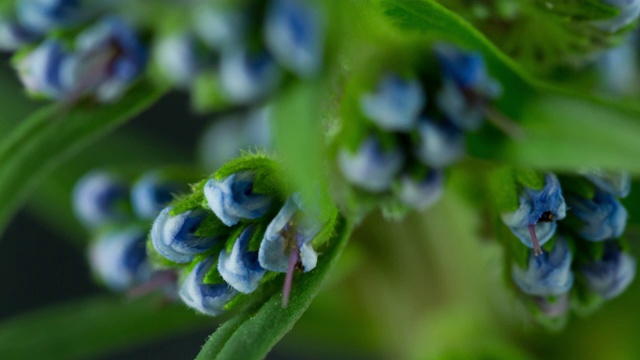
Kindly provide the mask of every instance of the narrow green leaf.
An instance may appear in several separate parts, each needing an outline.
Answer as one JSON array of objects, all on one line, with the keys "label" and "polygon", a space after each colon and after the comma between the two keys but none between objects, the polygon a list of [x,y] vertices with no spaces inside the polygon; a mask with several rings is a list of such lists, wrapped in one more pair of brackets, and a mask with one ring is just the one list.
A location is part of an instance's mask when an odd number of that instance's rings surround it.
[{"label": "narrow green leaf", "polygon": [[93,357],[109,351],[130,347],[165,336],[173,335],[191,330],[213,327],[216,321],[210,318],[197,315],[180,304],[162,306],[159,298],[149,297],[130,302],[111,296],[102,296],[60,305],[56,305],[12,318],[0,323],[0,359],[65,359]]},{"label": "narrow green leaf", "polygon": [[219,360],[228,359],[241,359],[248,360],[264,358],[271,349],[285,334],[291,330],[295,323],[302,315],[318,292],[325,278],[338,259],[348,241],[352,228],[348,222],[341,221],[336,229],[336,235],[329,248],[323,254],[316,269],[308,273],[295,278],[290,300],[287,308],[282,308],[280,291],[275,294],[255,312],[248,312],[230,320],[213,333],[196,359],[201,360],[215,359]]},{"label": "narrow green leaf", "polygon": [[125,122],[155,102],[164,93],[164,89],[159,89],[147,83],[139,83],[118,103],[106,105],[92,106],[87,105],[71,109],[66,109],[56,105],[45,108],[37,112],[18,127],[0,145],[0,231],[3,230],[10,217],[25,199],[29,192],[53,170],[72,155],[83,149],[96,140]]}]

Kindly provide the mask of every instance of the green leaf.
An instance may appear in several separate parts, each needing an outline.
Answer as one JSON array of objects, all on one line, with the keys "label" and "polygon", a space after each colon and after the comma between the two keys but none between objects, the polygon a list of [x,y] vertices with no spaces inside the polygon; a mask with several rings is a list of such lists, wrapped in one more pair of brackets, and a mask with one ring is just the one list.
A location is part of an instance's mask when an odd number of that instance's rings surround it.
[{"label": "green leaf", "polygon": [[295,323],[302,315],[318,292],[325,278],[338,259],[348,241],[352,228],[348,222],[341,221],[336,230],[336,235],[330,247],[321,256],[317,267],[312,271],[295,278],[288,307],[282,308],[280,291],[275,294],[257,310],[238,315],[221,326],[207,341],[196,359],[200,360],[211,359],[242,359],[247,360],[264,358],[271,349],[285,334],[291,330]]},{"label": "green leaf", "polygon": [[135,85],[119,103],[111,104],[78,106],[77,108],[68,109],[58,105],[53,105],[40,110],[24,122],[0,143],[0,231],[4,228],[10,217],[26,198],[32,189],[52,171],[70,157],[80,151],[99,138],[118,127],[155,102],[164,93],[164,89],[158,89],[144,82]]},{"label": "green leaf", "polygon": [[202,328],[213,327],[216,322],[210,318],[197,315],[180,304],[161,306],[160,298],[148,297],[129,302],[112,296],[102,296],[60,305],[56,305],[11,318],[0,323],[0,359],[62,359],[94,357],[106,352],[133,346],[162,337]]}]

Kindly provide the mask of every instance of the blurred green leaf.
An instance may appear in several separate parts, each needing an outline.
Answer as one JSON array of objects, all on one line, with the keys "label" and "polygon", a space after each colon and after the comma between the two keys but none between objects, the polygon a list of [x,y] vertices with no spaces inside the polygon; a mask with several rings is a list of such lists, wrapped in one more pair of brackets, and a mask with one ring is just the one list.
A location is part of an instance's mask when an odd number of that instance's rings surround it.
[{"label": "blurred green leaf", "polygon": [[29,313],[11,318],[0,323],[0,359],[71,359],[95,356],[106,352],[133,346],[165,336],[173,335],[191,330],[215,326],[215,321],[210,318],[197,315],[180,304],[162,306],[157,297],[147,297],[130,302],[111,296],[102,296],[60,305],[56,305]]},{"label": "blurred green leaf", "polygon": [[264,358],[271,349],[294,325],[308,307],[319,291],[322,284],[330,270],[334,266],[347,243],[353,226],[342,220],[336,228],[336,234],[329,248],[324,251],[320,259],[317,268],[310,272],[295,278],[288,307],[282,309],[281,300],[281,293],[277,292],[263,305],[257,311],[241,314],[222,325],[207,341],[197,358],[201,360],[210,359],[242,359],[247,360]]},{"label": "blurred green leaf", "polygon": [[164,93],[164,89],[159,89],[143,82],[131,89],[125,97],[115,104],[92,106],[87,105],[69,109],[56,105],[42,109],[22,123],[0,144],[0,205],[0,231],[4,227],[12,214],[33,188],[53,170],[72,155],[83,149],[96,140],[125,122],[155,102]]}]

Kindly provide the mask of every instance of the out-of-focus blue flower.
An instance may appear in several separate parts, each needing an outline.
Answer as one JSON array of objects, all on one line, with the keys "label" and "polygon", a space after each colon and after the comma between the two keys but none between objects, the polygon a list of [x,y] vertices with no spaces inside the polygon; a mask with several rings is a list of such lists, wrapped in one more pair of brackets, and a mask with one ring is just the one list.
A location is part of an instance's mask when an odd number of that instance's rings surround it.
[{"label": "out-of-focus blue flower", "polygon": [[272,200],[270,196],[258,194],[253,192],[253,180],[254,174],[249,171],[243,171],[231,175],[220,181],[212,179],[207,182],[204,187],[204,194],[209,207],[224,224],[228,226],[233,226],[243,219],[256,219],[262,217],[270,208],[272,204]]},{"label": "out-of-focus blue flower", "polygon": [[162,209],[164,209],[173,199],[175,194],[187,189],[187,185],[172,181],[167,179],[157,172],[149,172],[141,177],[134,185],[131,192],[132,207],[138,217],[145,219],[152,220],[156,218]]},{"label": "out-of-focus blue flower", "polygon": [[604,52],[597,62],[601,86],[604,94],[615,96],[619,96],[629,94],[637,85],[638,77],[637,60],[638,62],[637,47],[638,38],[637,34],[632,33],[619,45]]},{"label": "out-of-focus blue flower", "polygon": [[36,40],[37,36],[22,26],[15,20],[0,17],[0,51],[15,51],[27,44]]},{"label": "out-of-focus blue flower", "polygon": [[210,3],[204,3],[194,8],[193,16],[194,18],[193,23],[197,34],[207,45],[214,49],[221,50],[232,46],[236,46],[244,40],[248,20],[246,15],[239,9],[223,5],[217,5]]},{"label": "out-of-focus blue flower", "polygon": [[152,244],[157,252],[169,260],[176,263],[187,263],[193,260],[194,256],[208,250],[217,242],[218,238],[203,237],[196,235],[196,231],[206,216],[205,210],[190,210],[174,216],[171,215],[172,207],[166,207],[154,221],[151,231],[151,236]]},{"label": "out-of-focus blue flower", "polygon": [[560,294],[562,295],[555,296],[551,299],[547,297],[535,296],[533,297],[536,304],[541,312],[546,316],[551,318],[555,318],[566,314],[570,307],[570,303],[568,294]]},{"label": "out-of-focus blue flower", "polygon": [[418,129],[420,137],[420,141],[416,150],[416,156],[427,165],[437,168],[441,168],[452,164],[462,158],[465,153],[464,133],[447,122],[442,122],[438,123],[428,120],[422,120],[418,125]]},{"label": "out-of-focus blue flower", "polygon": [[144,70],[147,62],[147,51],[130,25],[118,17],[107,17],[83,32],[76,38],[75,51],[64,73],[64,81],[71,92],[70,96],[75,96],[88,91],[94,91],[99,101],[108,102],[116,100],[124,91]]},{"label": "out-of-focus blue flower", "polygon": [[640,0],[600,0],[605,4],[616,8],[620,10],[620,13],[614,17],[609,19],[593,21],[593,24],[600,29],[606,32],[613,33],[619,30],[637,19],[640,15]]},{"label": "out-of-focus blue flower", "polygon": [[564,239],[558,236],[553,248],[550,252],[536,256],[532,253],[530,254],[527,269],[523,269],[518,264],[513,264],[512,269],[512,277],[514,281],[523,292],[531,295],[544,296],[559,295],[567,292],[573,285],[574,277],[571,268],[572,255],[568,245]]},{"label": "out-of-focus blue flower", "polygon": [[205,284],[204,279],[206,275],[212,268],[215,264],[215,258],[209,257],[197,264],[184,280],[179,291],[179,296],[186,305],[204,314],[212,316],[218,315],[224,311],[224,305],[239,293],[225,283],[217,284]]},{"label": "out-of-focus blue flower", "polygon": [[32,32],[44,35],[57,28],[68,27],[76,25],[82,21],[86,20],[93,14],[93,10],[90,4],[82,0],[18,0],[16,3],[16,14],[18,19],[22,26]]},{"label": "out-of-focus blue flower", "polygon": [[444,180],[444,176],[441,171],[432,169],[422,180],[418,180],[407,174],[403,175],[400,181],[399,196],[400,200],[405,204],[419,210],[425,210],[437,202],[441,198],[444,189],[443,184]]},{"label": "out-of-focus blue flower", "polygon": [[89,251],[90,260],[90,264],[93,270],[104,283],[110,288],[115,291],[122,291],[130,288],[147,280],[150,276],[152,272],[150,265],[147,261],[146,246],[147,231],[140,227],[133,226],[120,230],[114,230],[101,234],[98,238],[95,243],[91,244]]},{"label": "out-of-focus blue flower", "polygon": [[246,112],[235,113],[221,117],[214,122],[205,132],[199,142],[199,153],[201,161],[207,170],[214,171],[218,169],[228,161],[241,154],[241,150],[248,150],[254,147],[258,147],[264,150],[271,149],[271,138],[269,121],[271,110],[266,106],[255,109],[252,109]]},{"label": "out-of-focus blue flower", "polygon": [[619,198],[623,198],[629,195],[631,187],[631,180],[629,175],[626,171],[607,172],[596,170],[583,171],[583,175],[601,190],[614,196]]},{"label": "out-of-focus blue flower", "polygon": [[415,127],[420,113],[425,105],[426,101],[424,92],[419,82],[415,79],[405,79],[395,74],[387,74],[378,82],[378,86],[375,92],[362,95],[360,99],[360,106],[363,113],[365,115],[383,129],[393,131],[410,131]]},{"label": "out-of-focus blue flower", "polygon": [[585,278],[590,289],[601,296],[605,299],[610,299],[615,297],[622,293],[628,286],[635,276],[636,268],[636,260],[629,254],[620,250],[617,245],[608,243],[602,259],[583,266],[580,269]]},{"label": "out-of-focus blue flower", "polygon": [[530,248],[536,249],[536,245],[529,227],[532,226],[540,246],[544,245],[553,235],[558,224],[554,222],[565,218],[566,214],[566,207],[559,181],[555,175],[548,173],[545,177],[545,186],[540,190],[536,190],[525,188],[519,196],[519,207],[516,211],[502,214],[502,220],[519,239],[524,244]]},{"label": "out-of-focus blue flower", "polygon": [[299,251],[299,258],[305,272],[312,270],[317,265],[317,254],[312,246],[312,241],[326,223],[315,214],[303,208],[301,197],[297,193],[289,197],[279,212],[266,229],[265,235],[260,247],[258,257],[260,265],[267,270],[277,272],[287,272],[290,260],[290,251]]},{"label": "out-of-focus blue flower", "polygon": [[127,185],[111,173],[103,171],[94,171],[83,177],[76,185],[73,192],[73,207],[76,215],[86,226],[94,228],[115,222],[121,222],[130,218],[129,203],[129,190]]},{"label": "out-of-focus blue flower", "polygon": [[223,249],[219,255],[218,270],[223,279],[231,286],[238,291],[242,293],[250,293],[257,289],[263,276],[266,272],[260,265],[258,259],[258,252],[252,252],[248,250],[249,244],[255,232],[255,228],[249,225],[241,234],[235,242],[230,253]]},{"label": "out-of-focus blue flower", "polygon": [[303,77],[314,75],[319,72],[323,58],[324,36],[324,23],[320,9],[313,2],[305,0],[272,0],[268,9],[265,22],[265,40],[268,47],[280,64],[284,67]]},{"label": "out-of-focus blue flower", "polygon": [[205,52],[199,46],[198,40],[194,34],[186,32],[167,35],[161,38],[157,44],[155,58],[162,75],[173,83],[181,87],[189,87],[207,64],[207,57]]},{"label": "out-of-focus blue flower", "polygon": [[600,241],[617,238],[621,236],[625,229],[628,215],[626,209],[616,198],[609,194],[597,190],[592,200],[571,194],[567,196],[567,202],[571,212],[577,217],[585,223],[577,230],[578,234],[585,239],[591,241]]},{"label": "out-of-focus blue flower", "polygon": [[68,62],[70,57],[68,53],[58,41],[54,40],[47,40],[36,48],[30,53],[20,60],[17,66],[17,70],[21,81],[28,92],[35,95],[44,96],[51,98],[62,98],[67,95],[68,89],[63,80],[63,69]]},{"label": "out-of-focus blue flower", "polygon": [[259,100],[265,97],[269,94],[278,86],[281,76],[281,70],[274,61],[270,54],[264,51],[260,52],[251,52],[245,48],[239,46],[226,50],[221,55],[219,71],[222,90],[230,102],[244,104]]},{"label": "out-of-focus blue flower", "polygon": [[389,189],[395,177],[403,166],[404,160],[403,155],[399,149],[383,149],[382,146],[374,136],[371,136],[363,142],[355,153],[351,153],[345,149],[341,149],[338,155],[338,163],[342,173],[349,182],[368,191],[375,192],[382,192]]}]

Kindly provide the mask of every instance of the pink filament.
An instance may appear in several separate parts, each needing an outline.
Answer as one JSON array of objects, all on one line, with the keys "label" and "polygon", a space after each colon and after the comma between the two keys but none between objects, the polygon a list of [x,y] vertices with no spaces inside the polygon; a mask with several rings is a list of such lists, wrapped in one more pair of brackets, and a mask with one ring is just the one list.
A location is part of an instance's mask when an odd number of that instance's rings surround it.
[{"label": "pink filament", "polygon": [[293,246],[290,251],[289,263],[283,288],[282,303],[282,307],[285,308],[288,306],[288,302],[291,289],[292,285],[293,273],[299,257],[297,247]]},{"label": "pink filament", "polygon": [[534,224],[529,224],[531,225],[528,225],[529,232],[531,236],[534,249],[534,255],[537,256],[542,254],[543,252],[542,248],[540,246],[535,230]]}]

